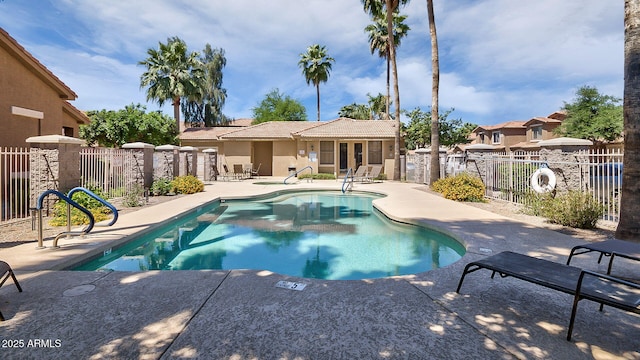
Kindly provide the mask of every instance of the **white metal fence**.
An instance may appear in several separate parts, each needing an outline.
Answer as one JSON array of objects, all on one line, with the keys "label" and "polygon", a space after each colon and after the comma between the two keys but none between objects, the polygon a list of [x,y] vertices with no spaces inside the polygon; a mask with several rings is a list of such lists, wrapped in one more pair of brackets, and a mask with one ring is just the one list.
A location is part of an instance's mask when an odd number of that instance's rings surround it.
[{"label": "white metal fence", "polygon": [[4,222],[22,218],[29,216],[29,148],[0,148],[0,194],[1,212],[0,221]]},{"label": "white metal fence", "polygon": [[108,198],[120,197],[132,192],[137,174],[135,172],[137,167],[131,166],[136,160],[132,153],[123,149],[105,148],[97,148],[87,147],[80,150],[80,164],[81,186],[91,189],[98,189]]}]

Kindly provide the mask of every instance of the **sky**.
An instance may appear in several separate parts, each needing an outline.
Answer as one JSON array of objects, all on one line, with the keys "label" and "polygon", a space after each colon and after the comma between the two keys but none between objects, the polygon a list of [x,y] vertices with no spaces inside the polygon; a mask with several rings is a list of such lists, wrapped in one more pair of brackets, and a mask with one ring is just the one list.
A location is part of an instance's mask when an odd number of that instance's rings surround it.
[{"label": "sky", "polygon": [[[311,44],[322,44],[335,60],[328,81],[320,85],[321,121],[336,119],[342,105],[367,102],[367,94],[386,93],[386,62],[376,54],[371,54],[365,28],[371,21],[359,0],[121,0],[99,1],[73,0],[0,0],[0,26],[79,95],[72,104],[82,110],[119,110],[130,104],[144,104],[148,111],[160,110],[172,117],[171,104],[159,105],[146,100],[146,88],[140,88],[140,77],[145,68],[137,63],[147,58],[147,50],[175,35],[185,41],[190,51],[201,51],[207,43],[224,50],[227,64],[223,71],[223,87],[228,91],[223,113],[232,118],[247,118],[269,91],[276,89],[304,104],[309,120],[316,120],[316,89],[307,84],[297,61]],[[623,93],[624,27],[624,5],[622,0],[547,0],[525,1],[503,0],[434,0],[440,64],[439,108],[441,112],[454,109],[449,117],[480,125],[488,125],[549,115],[574,99],[579,86],[595,86],[601,93],[621,98]],[[400,109],[431,111],[431,53],[426,2],[414,0],[400,10],[411,29],[397,50],[400,100]]]}]

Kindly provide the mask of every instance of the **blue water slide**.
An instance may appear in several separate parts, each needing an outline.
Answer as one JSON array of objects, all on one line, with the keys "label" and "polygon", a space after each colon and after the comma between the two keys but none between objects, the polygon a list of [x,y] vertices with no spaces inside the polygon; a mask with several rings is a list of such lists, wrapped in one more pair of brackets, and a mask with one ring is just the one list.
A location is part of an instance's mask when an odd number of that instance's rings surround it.
[{"label": "blue water slide", "polygon": [[36,209],[37,210],[41,211],[43,206],[43,201],[46,196],[52,193],[62,200],[66,201],[67,203],[76,208],[85,214],[89,219],[89,223],[87,227],[82,232],[87,233],[93,229],[95,222],[93,215],[89,210],[79,204],[63,193],[56,190],[47,190],[40,194],[37,200]]},{"label": "blue water slide", "polygon": [[113,218],[110,223],[106,224],[109,226],[113,225],[118,219],[118,212],[114,205],[113,205],[104,199],[94,193],[88,189],[83,187],[75,187],[68,192],[67,196],[72,199],[73,194],[80,191],[83,192],[94,199],[98,201],[111,210],[113,214]]}]

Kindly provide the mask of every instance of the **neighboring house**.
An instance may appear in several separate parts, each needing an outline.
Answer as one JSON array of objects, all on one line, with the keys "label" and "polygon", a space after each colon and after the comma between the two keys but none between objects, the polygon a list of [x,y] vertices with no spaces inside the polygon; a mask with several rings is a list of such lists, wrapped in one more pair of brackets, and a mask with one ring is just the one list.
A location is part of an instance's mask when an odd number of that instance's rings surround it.
[{"label": "neighboring house", "polygon": [[216,149],[224,163],[230,168],[235,164],[251,164],[255,168],[260,164],[260,175],[269,176],[287,176],[291,171],[300,170],[310,165],[314,173],[329,173],[338,176],[346,173],[349,168],[357,169],[360,165],[383,165],[384,169],[393,169],[394,159],[395,121],[375,120],[356,120],[344,118],[334,120],[325,122],[291,121],[268,122],[246,127],[223,127],[186,129],[180,136],[181,146],[195,146],[202,150],[208,148]]},{"label": "neighboring house", "polygon": [[89,119],[85,114],[74,107],[68,101],[74,100],[78,97],[73,91],[26,50],[4,30],[0,27],[0,121],[3,129],[0,133],[0,147],[24,147],[28,145],[25,141],[28,137],[55,134],[77,137],[79,125],[89,123]]},{"label": "neighboring house", "polygon": [[511,121],[495,125],[487,125],[479,126],[474,130],[470,136],[472,140],[470,144],[481,144],[493,146],[496,151],[539,150],[537,142],[558,137],[552,131],[559,126],[566,117],[564,112],[560,111],[553,113],[546,117],[536,117],[526,121]]}]

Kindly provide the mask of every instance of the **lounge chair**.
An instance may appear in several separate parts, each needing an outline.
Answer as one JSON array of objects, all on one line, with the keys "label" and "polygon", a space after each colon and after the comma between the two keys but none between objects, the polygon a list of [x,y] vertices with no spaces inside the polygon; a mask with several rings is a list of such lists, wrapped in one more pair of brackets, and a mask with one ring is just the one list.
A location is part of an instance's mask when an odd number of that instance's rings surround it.
[{"label": "lounge chair", "polygon": [[223,164],[223,168],[224,172],[222,175],[222,179],[228,181],[231,174],[229,170],[227,165],[225,164]]},{"label": "lounge chair", "polygon": [[[0,281],[0,287],[4,284],[9,277],[11,277],[19,292],[22,292],[22,289],[17,280],[13,271],[9,265],[9,264],[3,261],[0,261],[0,277],[3,277],[2,281]],[[0,321],[4,321],[5,319],[1,312],[0,313]]]},{"label": "lounge chair", "polygon": [[233,175],[235,179],[242,180],[244,179],[245,173],[244,169],[242,164],[233,164]]},{"label": "lounge chair", "polygon": [[371,166],[371,169],[364,179],[365,182],[374,182],[379,176],[382,170],[382,166],[380,165],[375,165]]},{"label": "lounge chair", "polygon": [[640,285],[612,277],[608,275],[601,274],[571,266],[507,251],[467,264],[464,269],[456,291],[459,293],[466,275],[472,272],[482,269],[487,269],[492,271],[491,279],[498,273],[502,277],[509,276],[569,294],[574,296],[573,307],[567,334],[567,340],[571,340],[572,332],[577,308],[579,301],[585,299],[634,313],[640,313]]},{"label": "lounge chair", "polygon": [[259,172],[261,165],[261,163],[259,163],[258,167],[255,169],[250,169],[250,175],[251,177],[255,176],[255,177],[259,178]]},{"label": "lounge chair", "polygon": [[573,247],[569,256],[566,264],[569,265],[573,257],[573,256],[596,251],[600,253],[598,260],[599,264],[604,256],[610,256],[608,267],[607,274],[611,274],[611,271],[614,258],[617,256],[633,260],[640,261],[640,244],[616,239],[606,240],[606,241],[585,244]]},{"label": "lounge chair", "polygon": [[360,165],[352,177],[354,182],[355,181],[364,181],[370,170],[370,166]]}]

